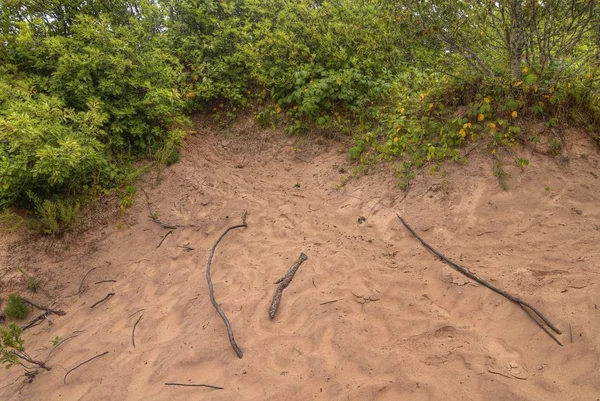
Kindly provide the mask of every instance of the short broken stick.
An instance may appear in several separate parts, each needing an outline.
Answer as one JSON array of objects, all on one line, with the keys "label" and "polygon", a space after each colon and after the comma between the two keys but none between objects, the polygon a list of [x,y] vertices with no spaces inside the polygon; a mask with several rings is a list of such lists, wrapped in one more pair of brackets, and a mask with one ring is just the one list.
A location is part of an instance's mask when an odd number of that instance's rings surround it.
[{"label": "short broken stick", "polygon": [[111,298],[111,297],[115,295],[115,293],[109,293],[102,299],[98,301],[94,304],[91,306],[91,310],[92,309],[98,305],[106,301]]},{"label": "short broken stick", "polygon": [[302,263],[307,260],[307,256],[303,253],[301,253],[297,261],[291,266],[286,274],[281,278],[273,284],[279,284],[275,292],[271,305],[269,309],[269,314],[270,320],[274,318],[281,300],[281,297],[284,289],[289,285],[293,278],[296,272]]},{"label": "short broken stick", "polygon": [[97,284],[106,283],[116,283],[116,280],[112,279],[105,279],[107,280],[102,280],[95,283],[97,286]]},{"label": "short broken stick", "polygon": [[172,229],[168,231],[162,238],[157,246],[157,248],[159,248],[165,240],[171,233],[172,235],[173,230]]},{"label": "short broken stick", "polygon": [[64,377],[63,380],[63,384],[66,384],[66,379],[69,374],[81,366],[93,360],[101,357],[104,356],[110,352],[108,351],[107,351],[103,353],[95,356],[79,364],[73,368],[68,371],[67,372]]},{"label": "short broken stick", "polygon": [[555,326],[540,312],[528,303],[515,296],[510,294],[482,279],[462,266],[452,261],[440,252],[436,250],[421,238],[408,224],[401,216],[397,215],[399,219],[415,238],[425,247],[456,270],[466,276],[520,306],[532,319],[536,324],[561,346],[563,344],[537,319],[539,319],[558,335],[563,333]]},{"label": "short broken stick", "polygon": [[335,303],[343,299],[334,299],[336,300],[332,300],[320,303],[319,305],[321,306],[330,304]]},{"label": "short broken stick", "polygon": [[136,347],[135,344],[135,332],[136,328],[144,314],[142,313],[139,317],[135,323],[133,327],[132,334],[132,344],[134,348]]},{"label": "short broken stick", "polygon": [[195,384],[189,383],[191,384],[183,383],[176,383],[168,382],[164,384],[167,386],[176,386],[195,387],[204,387],[221,390],[221,389],[225,389],[223,387],[213,386],[214,385],[200,384]]},{"label": "short broken stick", "polygon": [[219,315],[222,319],[226,327],[230,343],[239,358],[242,358],[243,353],[235,341],[231,324],[223,311],[215,299],[213,285],[210,272],[212,261],[216,247],[219,243],[230,230],[237,228],[243,228],[247,227],[246,218],[248,212],[244,212],[242,216],[242,223],[237,225],[231,226],[226,229],[217,240],[212,247],[209,254],[206,271],[206,279],[208,284],[210,300]]}]

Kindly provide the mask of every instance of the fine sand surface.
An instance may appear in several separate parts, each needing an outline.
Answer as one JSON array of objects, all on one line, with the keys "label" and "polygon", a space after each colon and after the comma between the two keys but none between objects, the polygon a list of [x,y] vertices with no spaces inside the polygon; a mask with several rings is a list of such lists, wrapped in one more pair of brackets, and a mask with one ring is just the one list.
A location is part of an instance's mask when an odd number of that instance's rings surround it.
[{"label": "fine sand surface", "polygon": [[[33,356],[43,360],[51,349],[51,339],[79,334],[58,347],[47,361],[53,370],[40,373],[31,384],[23,383],[18,366],[0,373],[0,400],[14,400],[460,400],[597,400],[600,396],[600,188],[598,148],[582,134],[572,133],[563,160],[527,150],[517,150],[531,164],[522,170],[504,155],[509,191],[501,190],[488,151],[474,150],[468,164],[444,164],[436,174],[421,169],[405,200],[391,172],[380,171],[340,184],[353,170],[344,145],[329,140],[292,138],[267,130],[259,140],[243,134],[217,133],[199,123],[198,134],[187,137],[180,162],[164,170],[162,183],[154,187],[154,173],[139,182],[135,205],[124,213],[104,219],[82,234],[57,240],[28,238],[23,232],[5,235],[1,241],[0,294],[4,299],[9,291],[26,292],[17,264],[41,280],[44,291],[30,296],[41,303],[55,302],[68,313],[25,332],[26,347]],[[560,347],[516,305],[459,274],[423,248],[400,223],[395,213],[401,214],[430,244],[491,282],[535,305],[563,331]],[[216,298],[229,318],[244,356],[240,360],[230,346],[223,323],[209,301],[205,272],[209,249],[225,228],[239,223],[243,212],[248,211],[248,227],[230,231],[216,250],[212,270]],[[272,283],[283,275],[303,251],[308,257],[285,292],[275,320],[269,320],[268,309],[276,286]],[[167,231],[151,220],[142,187],[161,221],[179,226],[156,248]],[[165,386],[164,382],[205,383],[225,389]],[[107,351],[106,355],[73,371],[63,385],[64,373],[87,359]],[[90,306],[112,291],[116,295],[91,310]],[[81,295],[76,295],[83,276],[92,268]],[[132,344],[132,329],[141,314],[135,333],[135,349]]]}]

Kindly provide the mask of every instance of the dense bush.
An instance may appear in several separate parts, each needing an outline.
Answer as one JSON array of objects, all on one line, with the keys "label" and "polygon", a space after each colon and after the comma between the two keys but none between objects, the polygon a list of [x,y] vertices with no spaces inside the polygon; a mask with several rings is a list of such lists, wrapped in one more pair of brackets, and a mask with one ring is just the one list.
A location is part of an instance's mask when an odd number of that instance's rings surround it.
[{"label": "dense bush", "polygon": [[28,307],[20,296],[14,294],[10,294],[7,300],[7,304],[4,310],[4,312],[8,317],[16,319],[24,319],[28,315],[29,311]]},{"label": "dense bush", "polygon": [[459,148],[468,140],[483,140],[492,151],[525,139],[523,121],[543,121],[549,126],[566,123],[594,127],[599,120],[600,2],[573,0],[479,2],[444,0],[429,1],[347,0],[131,0],[127,1],[71,0],[13,0],[0,2],[0,206],[21,205],[36,211],[42,222],[40,231],[59,232],[76,221],[79,195],[118,188],[122,209],[132,204],[131,176],[126,167],[145,157],[160,167],[177,160],[183,111],[210,110],[229,115],[239,107],[251,107],[262,127],[285,120],[291,133],[314,127],[355,134],[356,142],[350,154],[367,164],[380,159],[399,160],[403,176],[411,168],[435,159],[460,157]]},{"label": "dense bush", "polygon": [[[109,189],[117,186],[123,177],[122,166],[140,157],[159,152],[166,141],[172,152],[173,136],[169,130],[181,121],[181,111],[184,104],[179,89],[181,74],[180,62],[165,48],[161,10],[154,3],[140,2],[136,8],[124,6],[106,9],[93,2],[73,2],[72,7],[57,7],[56,2],[36,2],[14,1],[1,5],[0,53],[2,60],[0,71],[0,207],[17,203],[34,207],[38,211],[64,210],[61,203],[53,198],[85,194],[91,187]],[[63,8],[70,12],[67,16],[60,14]],[[54,226],[43,230],[55,232]],[[53,206],[49,203],[43,199],[52,199]]]},{"label": "dense bush", "polygon": [[250,98],[270,99],[297,116],[314,118],[337,111],[363,112],[365,107],[384,96],[391,85],[394,72],[399,71],[405,52],[400,43],[401,34],[382,8],[371,0],[325,2],[276,0],[267,5],[261,0],[244,0],[233,2],[211,1],[185,1],[173,6],[175,18],[171,25],[174,47],[186,66],[186,74],[189,85],[188,97],[200,103],[222,98],[237,103],[246,104]]}]

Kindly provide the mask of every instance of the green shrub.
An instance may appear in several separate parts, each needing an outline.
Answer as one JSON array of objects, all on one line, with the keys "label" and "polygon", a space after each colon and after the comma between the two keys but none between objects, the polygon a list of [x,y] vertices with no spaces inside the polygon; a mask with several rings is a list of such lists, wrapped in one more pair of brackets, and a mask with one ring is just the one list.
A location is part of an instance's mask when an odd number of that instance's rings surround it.
[{"label": "green shrub", "polygon": [[59,234],[74,229],[79,220],[80,203],[76,202],[57,198],[53,200],[49,199],[42,200],[34,195],[33,193],[29,192],[29,195],[35,206],[34,210],[35,214],[34,218],[30,223],[32,228],[36,231],[43,234]]},{"label": "green shrub", "polygon": [[[182,72],[181,65],[164,44],[164,20],[158,5],[152,2],[141,2],[135,5],[118,1],[108,10],[94,3],[64,9],[51,2],[32,3],[16,1],[10,6],[0,5],[0,55],[3,61],[0,71],[0,209],[11,205],[33,207],[42,220],[41,231],[57,232],[71,225],[78,209],[76,202],[62,204],[55,198],[74,199],[92,190],[96,193],[119,187],[126,177],[123,168],[137,159],[151,155],[171,139],[170,129],[183,121],[181,111],[184,104],[179,88]],[[33,204],[25,194],[29,191],[42,201]]]},{"label": "green shrub", "polygon": [[7,304],[3,312],[9,317],[15,319],[23,319],[29,314],[29,310],[22,298],[19,296],[14,294],[10,294],[7,300]]}]

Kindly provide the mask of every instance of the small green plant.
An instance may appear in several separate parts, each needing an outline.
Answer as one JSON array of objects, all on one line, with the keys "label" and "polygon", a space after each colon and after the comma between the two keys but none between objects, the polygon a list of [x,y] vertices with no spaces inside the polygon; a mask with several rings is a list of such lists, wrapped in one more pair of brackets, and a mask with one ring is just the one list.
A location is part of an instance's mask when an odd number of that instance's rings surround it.
[{"label": "small green plant", "polygon": [[[401,166],[396,168],[396,174],[400,181],[398,185],[399,188],[406,192],[409,189],[410,183],[415,177],[415,173],[412,169],[412,162],[403,162]],[[439,165],[438,168],[439,170]]]},{"label": "small green plant", "polygon": [[29,277],[26,284],[29,291],[35,293],[37,292],[40,286],[40,284],[39,280],[33,277]]},{"label": "small green plant", "polygon": [[60,336],[57,335],[56,337],[51,340],[52,345],[55,347],[58,345],[61,339],[60,340]]},{"label": "small green plant", "polygon": [[527,159],[519,158],[516,162],[517,165],[522,168],[529,165],[529,160]]},{"label": "small green plant", "polygon": [[261,128],[265,128],[269,126],[274,129],[275,126],[275,120],[278,110],[280,113],[281,109],[278,105],[277,108],[270,106],[254,115],[256,120],[261,127]]},{"label": "small green plant", "polygon": [[168,132],[164,140],[162,147],[153,155],[156,162],[157,172],[157,176],[156,181],[159,182],[164,168],[175,163],[179,160],[180,156],[177,150],[186,132],[181,129],[176,129]]},{"label": "small green plant", "polygon": [[43,234],[59,234],[74,229],[79,220],[80,204],[77,202],[64,200],[60,198],[53,200],[48,199],[42,200],[31,192],[28,192],[28,196],[33,202],[35,206],[35,212],[36,216],[31,220],[31,226],[33,230]]},{"label": "small green plant", "polygon": [[501,162],[497,160],[494,166],[494,174],[497,178],[500,185],[504,191],[507,191],[509,188],[506,182],[507,173],[503,170],[503,166]]},{"label": "small green plant", "polygon": [[181,155],[178,151],[174,149],[168,157],[166,161],[166,165],[168,166],[172,165],[176,163],[180,160],[181,156]]},{"label": "small green plant", "polygon": [[551,192],[552,189],[551,188],[549,185],[546,185],[544,189],[546,192]]},{"label": "small green plant", "polygon": [[0,212],[0,228],[9,232],[12,232],[16,230],[21,226],[24,221],[22,217],[8,210],[4,210]]},{"label": "small green plant", "polygon": [[553,139],[552,143],[551,148],[552,153],[555,155],[559,154],[562,148],[562,144],[560,140],[558,139]]},{"label": "small green plant", "polygon": [[21,297],[14,294],[10,294],[7,300],[7,304],[3,312],[9,317],[15,319],[24,319],[28,315],[29,311],[25,303]]},{"label": "small green plant", "polygon": [[552,128],[557,126],[559,122],[558,118],[554,117],[545,123],[548,128]]},{"label": "small green plant", "polygon": [[123,189],[119,191],[119,206],[121,211],[124,211],[135,204],[135,198],[136,188],[132,185],[128,185]]},{"label": "small green plant", "polygon": [[32,369],[34,368],[26,364],[34,365],[49,371],[51,368],[46,365],[45,362],[35,360],[25,351],[24,342],[22,335],[23,330],[12,322],[8,326],[0,327],[0,363],[8,368],[14,365],[19,365],[23,367],[25,371],[25,375],[31,378],[35,375]]}]

